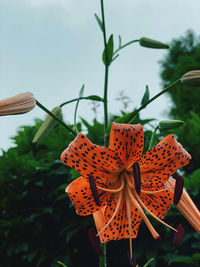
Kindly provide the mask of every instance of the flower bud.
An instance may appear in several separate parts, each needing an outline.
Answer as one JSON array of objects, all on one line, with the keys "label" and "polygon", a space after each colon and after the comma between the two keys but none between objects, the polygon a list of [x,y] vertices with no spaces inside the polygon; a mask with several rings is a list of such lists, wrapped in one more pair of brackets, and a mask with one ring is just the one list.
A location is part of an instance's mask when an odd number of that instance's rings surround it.
[{"label": "flower bud", "polygon": [[150,48],[161,49],[168,49],[169,47],[168,45],[156,40],[151,39],[144,37],[143,37],[139,40],[139,44],[144,47]]},{"label": "flower bud", "polygon": [[191,71],[190,71],[183,75],[181,79],[181,82],[187,85],[194,86],[200,86],[200,70],[193,70]]},{"label": "flower bud", "polygon": [[184,121],[178,120],[162,120],[164,121],[160,121],[159,124],[159,129],[162,130],[167,130],[177,128],[183,125],[184,123]]},{"label": "flower bud", "polygon": [[[33,140],[33,143],[40,142],[44,139],[55,126],[57,122],[49,115],[48,115],[39,129],[36,134]],[[61,107],[59,106],[54,108],[53,108],[51,112],[52,113],[59,118],[61,118],[62,114],[61,111]]]},{"label": "flower bud", "polygon": [[28,92],[25,92],[12,97],[6,99],[0,100],[0,116],[11,115],[22,114],[28,112],[34,108],[36,103],[36,102],[32,93]]}]

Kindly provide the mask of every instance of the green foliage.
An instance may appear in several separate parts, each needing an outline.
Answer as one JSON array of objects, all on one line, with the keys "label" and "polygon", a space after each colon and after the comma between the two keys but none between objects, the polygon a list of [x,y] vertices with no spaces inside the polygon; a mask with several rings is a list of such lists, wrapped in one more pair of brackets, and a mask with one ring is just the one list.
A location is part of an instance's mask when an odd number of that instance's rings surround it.
[{"label": "green foliage", "polygon": [[[173,107],[170,113],[173,118],[183,120],[185,121],[185,125],[175,131],[178,134],[180,142],[184,144],[185,148],[189,151],[192,156],[192,164],[187,167],[186,170],[191,173],[196,169],[199,168],[200,148],[199,135],[200,137],[200,111],[199,107],[200,99],[200,88],[187,86],[179,82],[169,93],[171,98],[173,102]],[[178,39],[172,41],[169,52],[162,62],[162,70],[161,75],[163,82],[164,86],[166,86],[178,79],[184,74],[189,71],[195,69],[200,69],[200,38],[195,36],[195,35],[192,31],[188,31],[185,36]]]},{"label": "green foliage", "polygon": [[[0,157],[0,204],[2,209],[0,217],[0,256],[1,262],[0,266],[5,267],[15,266],[16,261],[20,267],[28,266],[33,267],[58,267],[58,260],[69,267],[81,267],[98,266],[98,258],[94,252],[88,237],[88,229],[93,225],[92,216],[81,217],[76,214],[72,204],[64,192],[67,185],[74,179],[80,176],[78,172],[63,165],[59,159],[61,153],[72,140],[73,136],[66,131],[62,126],[57,125],[41,143],[33,144],[32,139],[42,122],[38,120],[34,126],[21,127],[14,139],[16,147],[11,148]],[[178,213],[176,209],[172,208],[166,221],[176,228],[177,222],[183,223],[186,233],[182,245],[176,248],[171,245],[173,233],[155,221],[153,224],[162,236],[162,242],[154,241],[144,223],[141,224],[138,238],[134,242],[134,252],[139,266],[143,266],[153,256],[155,260],[148,264],[152,267],[161,266],[165,267],[169,265],[176,267],[182,256],[182,260],[189,257],[195,265],[199,260],[200,241],[198,237],[191,228]],[[127,250],[129,249],[127,240],[120,240],[119,242],[108,242],[108,267],[128,266]],[[82,124],[78,123],[79,130],[85,131],[92,142],[102,145],[104,129],[103,124],[95,120],[90,124],[84,119],[80,119]],[[199,186],[198,175],[200,171],[198,170],[190,176],[185,175],[185,184],[195,200],[199,195],[199,191],[193,189]],[[150,130],[145,130],[145,151],[147,150],[152,133]],[[152,120],[141,120],[137,115],[134,123],[148,124]],[[162,135],[155,136],[157,143]],[[111,120],[117,118],[113,116]],[[185,266],[189,266],[184,261]]]},{"label": "green foliage", "polygon": [[150,94],[148,85],[146,85],[146,89],[142,99],[141,102],[141,106],[146,104],[149,100],[150,98]]},{"label": "green foliage", "polygon": [[[200,69],[200,37],[197,38],[192,31],[188,31],[185,36],[178,39],[173,40],[170,45],[170,49],[166,57],[161,62],[162,69],[161,76],[164,86],[166,86],[173,82],[182,77],[182,75],[191,70]],[[190,87],[183,84],[179,83],[169,92],[170,96],[173,101],[174,105],[170,113],[173,117],[180,116],[184,119],[188,117],[188,113],[192,110],[198,114],[199,114],[199,108],[200,96],[199,92],[200,88],[196,87]]]},{"label": "green foliage", "polygon": [[103,61],[104,64],[106,65],[110,65],[110,64],[112,61],[114,49],[114,46],[113,35],[110,35],[109,39],[107,43],[107,62],[106,59],[105,49],[104,49],[102,57]]}]

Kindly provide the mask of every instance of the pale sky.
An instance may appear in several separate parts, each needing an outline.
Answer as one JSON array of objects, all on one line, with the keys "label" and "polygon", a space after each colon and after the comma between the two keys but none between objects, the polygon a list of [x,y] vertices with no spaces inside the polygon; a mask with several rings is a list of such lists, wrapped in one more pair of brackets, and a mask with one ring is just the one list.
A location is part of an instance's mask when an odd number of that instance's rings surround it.
[{"label": "pale sky", "polygon": [[[0,0],[0,33],[1,37],[0,46],[0,100],[29,90],[44,105],[50,109],[66,101],[77,97],[82,84],[85,84],[85,95],[96,94],[103,96],[104,72],[104,67],[101,61],[103,46],[102,34],[94,17],[94,13],[100,14],[100,0]],[[114,33],[115,49],[118,45],[118,34],[122,35],[122,43],[143,37],[147,37],[169,43],[173,38],[177,38],[184,34],[189,28],[199,35],[200,19],[199,15],[200,5],[200,0],[170,0],[166,1],[158,0],[105,0],[105,8],[107,31],[107,35]],[[118,113],[122,106],[116,99],[121,91],[132,99],[132,103],[129,107],[130,112],[136,105],[138,108],[147,83],[149,85],[151,97],[159,92],[161,81],[159,76],[160,68],[158,62],[165,56],[167,51],[142,48],[137,43],[121,51],[120,57],[111,64],[109,82],[109,112]],[[1,117],[0,148],[6,149],[13,145],[9,138],[15,135],[18,127],[33,124],[34,118],[44,118],[46,114],[37,107],[32,112],[23,115]],[[163,96],[151,104],[141,114],[142,118],[149,118],[166,119],[170,104],[169,98]],[[78,115],[91,121],[94,116],[91,111],[91,106],[84,101],[79,106]],[[63,108],[64,117],[66,121],[73,122],[74,103]],[[101,107],[98,114],[98,119],[103,120],[103,108]]]}]

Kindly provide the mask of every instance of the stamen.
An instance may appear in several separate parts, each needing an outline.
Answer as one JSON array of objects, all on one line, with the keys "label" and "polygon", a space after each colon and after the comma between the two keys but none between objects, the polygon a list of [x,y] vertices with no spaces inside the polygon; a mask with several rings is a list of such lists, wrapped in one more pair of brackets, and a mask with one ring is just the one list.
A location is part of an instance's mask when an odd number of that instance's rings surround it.
[{"label": "stamen", "polygon": [[121,184],[119,188],[117,188],[111,189],[98,186],[97,187],[97,188],[102,190],[105,191],[113,193],[116,193],[122,191],[124,187],[124,180],[122,177],[121,182]]},{"label": "stamen", "polygon": [[133,171],[133,175],[134,179],[136,192],[139,194],[137,195],[140,195],[141,189],[141,182],[140,171],[140,167],[138,162],[135,162],[132,166]]},{"label": "stamen", "polygon": [[151,224],[144,212],[143,210],[137,201],[132,194],[129,188],[127,188],[129,196],[133,203],[136,207],[140,213],[149,230],[154,238],[155,239],[157,240],[160,239],[160,235],[159,235]]},{"label": "stamen", "polygon": [[142,193],[151,194],[159,193],[167,190],[174,189],[171,187],[169,188],[165,188],[160,190],[154,191],[149,191],[141,189],[141,191]]},{"label": "stamen", "polygon": [[180,223],[177,228],[177,231],[174,236],[173,243],[174,246],[178,246],[181,242],[183,238],[184,234],[184,229],[182,225]]},{"label": "stamen", "polygon": [[90,241],[95,253],[99,256],[103,256],[103,252],[101,248],[99,240],[96,235],[96,231],[93,227],[89,229],[88,232],[89,237]]},{"label": "stamen", "polygon": [[169,228],[175,231],[176,233],[177,231],[177,230],[163,221],[158,217],[151,212],[146,206],[137,194],[136,196],[137,200],[144,209],[153,217],[161,223],[163,224]]},{"label": "stamen", "polygon": [[183,190],[184,181],[182,176],[181,175],[177,175],[175,178],[176,182],[175,184],[174,195],[173,201],[174,205],[177,205],[181,197]]},{"label": "stamen", "polygon": [[112,221],[115,217],[117,213],[119,210],[121,204],[122,198],[122,191],[120,191],[118,200],[114,211],[112,216],[105,226],[98,232],[97,236],[99,236],[107,227]]},{"label": "stamen", "polygon": [[130,250],[130,256],[131,260],[133,256],[132,253],[132,240],[131,236],[132,230],[131,219],[130,204],[129,197],[126,193],[126,206],[128,219],[129,229],[129,234]]},{"label": "stamen", "polygon": [[94,177],[91,175],[89,175],[89,182],[93,197],[95,202],[97,206],[101,206],[100,199],[97,188]]}]

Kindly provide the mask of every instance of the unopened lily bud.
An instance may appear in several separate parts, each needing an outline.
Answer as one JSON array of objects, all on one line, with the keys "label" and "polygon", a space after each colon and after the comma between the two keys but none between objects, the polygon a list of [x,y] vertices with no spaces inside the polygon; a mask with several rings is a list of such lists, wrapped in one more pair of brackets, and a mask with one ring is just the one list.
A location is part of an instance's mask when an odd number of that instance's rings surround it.
[{"label": "unopened lily bud", "polygon": [[193,70],[191,71],[190,71],[183,75],[181,79],[181,82],[187,85],[194,86],[200,86],[200,70]]},{"label": "unopened lily bud", "polygon": [[151,39],[144,37],[143,37],[139,40],[139,44],[144,47],[158,49],[168,49],[169,47],[168,45],[156,40]]},{"label": "unopened lily bud", "polygon": [[25,92],[12,97],[6,99],[0,100],[0,116],[10,115],[14,115],[21,114],[28,112],[34,108],[36,103],[35,99],[32,93],[28,92]]},{"label": "unopened lily bud", "polygon": [[184,121],[180,120],[162,120],[164,121],[160,121],[159,124],[159,129],[162,130],[167,130],[177,128],[183,125],[184,123]]},{"label": "unopened lily bud", "polygon": [[[57,121],[53,119],[54,118],[49,115],[48,115],[39,129],[36,134],[33,140],[33,143],[40,142],[44,139],[55,126],[57,122]],[[51,113],[53,113],[56,117],[61,118],[62,114],[61,111],[61,107],[59,106],[52,109]]]},{"label": "unopened lily bud", "polygon": [[[196,206],[190,197],[185,188],[183,188],[183,191],[179,202],[176,207],[178,208],[178,209],[191,225],[197,232],[199,235],[200,233],[200,213]],[[175,185],[176,183],[175,179],[171,178],[169,178],[169,180],[165,183],[165,187],[171,191],[172,192],[174,192]]]}]

